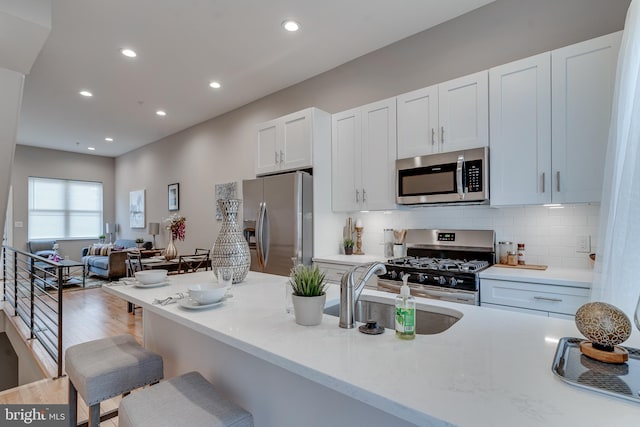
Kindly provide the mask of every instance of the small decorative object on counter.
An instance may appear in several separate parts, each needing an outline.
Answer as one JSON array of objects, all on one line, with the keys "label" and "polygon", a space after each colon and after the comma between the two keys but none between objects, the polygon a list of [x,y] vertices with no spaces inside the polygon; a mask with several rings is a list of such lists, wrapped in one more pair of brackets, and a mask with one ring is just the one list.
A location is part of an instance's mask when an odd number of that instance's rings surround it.
[{"label": "small decorative object on counter", "polygon": [[384,255],[387,259],[388,258],[394,257],[393,244],[394,246],[394,230],[392,229],[384,229]]},{"label": "small decorative object on counter", "polygon": [[352,255],[353,253],[354,241],[350,238],[345,238],[343,242],[344,250],[345,255]]},{"label": "small decorative object on counter", "polygon": [[409,275],[405,274],[402,278],[403,282],[400,293],[396,298],[395,305],[396,313],[395,320],[396,337],[407,340],[411,340],[415,338],[415,299],[410,295],[410,291],[408,284]]},{"label": "small decorative object on counter", "polygon": [[582,305],[576,312],[575,321],[578,330],[589,340],[581,342],[580,349],[583,354],[594,359],[607,363],[625,363],[628,359],[628,350],[617,345],[627,340],[631,333],[631,322],[624,312],[612,305],[601,302],[593,302]]},{"label": "small decorative object on counter", "polygon": [[509,265],[508,264],[508,253],[513,250],[513,242],[507,241],[502,241],[498,242],[498,248],[499,264]]},{"label": "small decorative object on counter", "polygon": [[517,253],[514,251],[509,251],[507,255],[507,265],[514,266],[518,265],[517,264]]},{"label": "small decorative object on counter", "polygon": [[526,264],[525,260],[526,258],[525,245],[524,243],[518,243],[517,256],[517,264],[520,265],[524,265]]},{"label": "small decorative object on counter", "polygon": [[317,266],[310,266],[298,265],[292,269],[289,284],[292,290],[292,299],[296,324],[304,326],[314,326],[320,324],[322,320],[323,311],[326,300],[326,295],[325,291],[327,284],[325,281],[325,274],[320,271]]},{"label": "small decorative object on counter", "polygon": [[142,248],[142,247],[144,243],[144,239],[140,238],[136,238],[135,241],[136,245],[137,243],[138,248]]},{"label": "small decorative object on counter", "polygon": [[402,229],[400,230],[394,230],[393,232],[394,236],[393,255],[394,258],[405,257],[406,255],[406,247],[405,240],[406,242],[407,229]]},{"label": "small decorative object on counter", "polygon": [[356,255],[364,255],[364,252],[362,250],[362,237],[363,227],[361,219],[357,218],[355,226],[356,238],[356,249],[354,253]]},{"label": "small decorative object on counter", "polygon": [[243,200],[237,199],[219,199],[217,202],[223,217],[223,222],[219,233],[214,244],[212,254],[212,264],[215,273],[219,267],[231,267],[233,270],[233,284],[242,282],[246,277],[250,267],[251,261],[248,243],[243,234],[240,228],[237,217],[239,208]]}]

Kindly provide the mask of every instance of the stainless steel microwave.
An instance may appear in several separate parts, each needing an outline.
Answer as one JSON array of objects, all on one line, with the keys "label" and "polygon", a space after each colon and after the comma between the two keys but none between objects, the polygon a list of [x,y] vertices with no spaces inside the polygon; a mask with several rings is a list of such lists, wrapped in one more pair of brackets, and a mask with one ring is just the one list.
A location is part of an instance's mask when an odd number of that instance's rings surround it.
[{"label": "stainless steel microwave", "polygon": [[489,158],[487,147],[435,154],[396,160],[396,202],[403,205],[447,203],[469,203],[478,204],[489,203]]}]

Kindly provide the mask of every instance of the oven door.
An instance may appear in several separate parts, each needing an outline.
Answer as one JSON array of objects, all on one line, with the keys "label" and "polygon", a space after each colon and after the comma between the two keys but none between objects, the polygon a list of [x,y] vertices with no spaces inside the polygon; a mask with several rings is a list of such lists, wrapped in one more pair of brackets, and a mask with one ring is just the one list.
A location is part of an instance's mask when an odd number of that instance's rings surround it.
[{"label": "oven door", "polygon": [[[410,284],[409,285],[411,294],[415,297],[419,297],[444,301],[460,303],[471,305],[479,305],[479,293],[476,291],[470,291],[426,285]],[[400,294],[401,282],[383,279],[378,279],[378,290]]]}]

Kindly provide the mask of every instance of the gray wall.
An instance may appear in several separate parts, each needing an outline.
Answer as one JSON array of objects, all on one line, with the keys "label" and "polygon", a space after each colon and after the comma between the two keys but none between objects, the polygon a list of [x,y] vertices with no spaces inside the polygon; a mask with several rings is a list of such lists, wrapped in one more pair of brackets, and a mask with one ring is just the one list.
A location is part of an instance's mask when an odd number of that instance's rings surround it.
[{"label": "gray wall", "polygon": [[[19,249],[26,249],[26,244],[28,233],[28,176],[103,182],[103,198],[104,222],[112,221],[114,217],[114,199],[115,189],[114,182],[115,160],[111,158],[73,153],[18,145],[16,149],[12,174],[13,196],[13,222],[22,221],[24,228],[14,228],[13,239],[13,246]],[[75,260],[80,260],[81,248],[97,241],[97,235],[95,240],[77,240],[59,241],[61,254]]]},{"label": "gray wall", "polygon": [[[187,217],[187,240],[178,244],[179,251],[186,253],[197,247],[211,247],[221,225],[214,218],[214,184],[254,177],[255,124],[311,106],[315,106],[332,113],[420,88],[535,54],[623,29],[628,0],[498,0],[493,3],[455,19],[364,56],[296,85],[130,153],[116,159],[116,217],[122,228],[121,234],[127,237],[147,236],[145,232],[133,230],[128,227],[128,196],[130,190],[147,189],[147,221],[158,221],[167,216],[167,184],[180,182],[180,212]],[[168,237],[164,230],[158,245],[163,247]]]}]

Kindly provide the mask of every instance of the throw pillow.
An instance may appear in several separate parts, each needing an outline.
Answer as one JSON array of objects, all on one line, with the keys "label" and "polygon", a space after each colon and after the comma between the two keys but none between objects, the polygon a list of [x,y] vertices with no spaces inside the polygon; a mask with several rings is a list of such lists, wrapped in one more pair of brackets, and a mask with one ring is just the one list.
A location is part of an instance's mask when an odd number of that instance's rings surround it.
[{"label": "throw pillow", "polygon": [[95,244],[90,247],[89,251],[89,255],[104,256],[108,256],[111,252],[113,249],[113,245],[109,244]]}]

